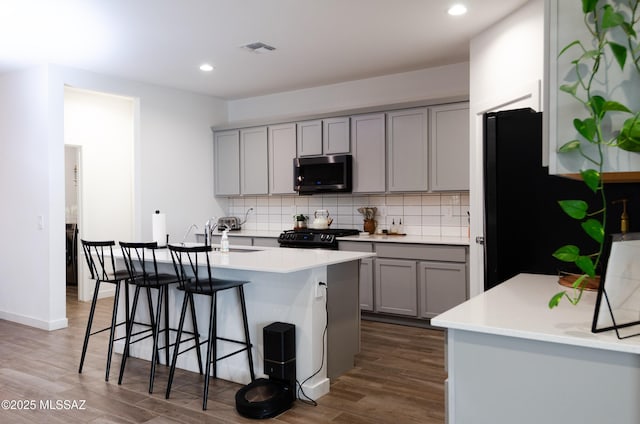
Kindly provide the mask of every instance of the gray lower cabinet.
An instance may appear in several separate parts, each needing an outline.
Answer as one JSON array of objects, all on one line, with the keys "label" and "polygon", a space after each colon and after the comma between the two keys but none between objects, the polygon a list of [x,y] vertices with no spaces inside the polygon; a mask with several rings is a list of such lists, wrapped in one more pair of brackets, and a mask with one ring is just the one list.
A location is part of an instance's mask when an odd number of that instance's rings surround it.
[{"label": "gray lower cabinet", "polygon": [[431,318],[467,300],[466,263],[422,261],[418,263],[419,299],[419,307],[420,317],[425,318]]},{"label": "gray lower cabinet", "polygon": [[374,311],[374,259],[371,258],[360,259],[359,291],[360,307],[363,311]]},{"label": "gray lower cabinet", "polygon": [[418,313],[417,304],[417,286],[416,273],[417,265],[416,261],[395,259],[375,259],[375,311],[386,313],[416,317]]}]

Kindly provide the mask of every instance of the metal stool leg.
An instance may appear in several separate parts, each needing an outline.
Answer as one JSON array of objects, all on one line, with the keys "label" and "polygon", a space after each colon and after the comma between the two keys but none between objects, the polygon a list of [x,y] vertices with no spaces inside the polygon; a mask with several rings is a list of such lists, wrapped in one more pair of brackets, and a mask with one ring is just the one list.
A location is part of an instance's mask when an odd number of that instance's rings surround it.
[{"label": "metal stool leg", "polygon": [[250,371],[251,381],[255,381],[255,376],[252,355],[251,349],[252,345],[251,346],[248,324],[247,314],[244,294],[243,285],[238,286],[238,290],[242,312],[242,315],[245,337],[249,367]]},{"label": "metal stool leg", "polygon": [[110,331],[107,362],[106,368],[105,381],[109,380],[110,369],[113,350],[114,339],[115,335],[115,331],[117,324],[117,315],[119,298],[120,292],[121,282],[119,279],[115,284],[115,291]]},{"label": "metal stool leg", "polygon": [[[159,330],[162,310],[162,305],[166,286],[160,286],[158,289],[158,293],[156,311],[156,320],[155,318],[156,325],[154,329],[153,336],[153,352],[155,352],[154,357],[158,355]],[[155,375],[155,371],[157,361],[152,358],[151,365],[150,375],[149,380],[149,393],[151,394],[153,391],[153,387]]]},{"label": "metal stool leg", "polygon": [[[166,391],[165,396],[166,400],[169,398],[176,365],[178,354],[179,356],[179,347],[182,334],[183,330],[184,323],[186,316],[187,305],[190,301],[190,294],[185,292],[185,293],[182,305],[180,318],[177,332],[176,341],[174,348],[170,369]],[[197,348],[199,351],[199,344]]]},{"label": "metal stool leg", "polygon": [[119,376],[118,382],[119,386],[122,382],[124,372],[127,358],[129,354],[129,347],[133,328],[133,324],[135,319],[135,314],[139,297],[140,286],[136,286],[134,296],[131,313],[130,316],[130,320],[127,326],[125,344],[122,359]]},{"label": "metal stool leg", "polygon": [[192,320],[192,324],[194,335],[194,341],[195,343],[200,375],[204,374],[203,373],[203,368],[202,357],[200,347],[200,341],[196,315],[193,297],[193,293],[186,293],[185,291],[185,296],[189,295],[190,301],[190,308]]},{"label": "metal stool leg", "polygon": [[91,333],[91,329],[93,321],[100,284],[98,279],[95,286],[88,320],[85,335],[79,368],[78,372],[82,374],[83,365],[85,358],[89,340]]},{"label": "metal stool leg", "polygon": [[[205,378],[204,384],[203,403],[203,410],[206,410],[208,395],[210,372],[210,368],[211,362],[213,362],[214,368],[214,374],[215,372],[215,356],[214,356],[212,361],[212,349],[215,355],[215,345],[216,344],[215,335],[216,320],[215,313],[215,303],[216,305],[215,294],[211,296],[210,318],[209,321],[209,331],[207,345],[207,362]],[[214,376],[215,379],[215,373]]]}]

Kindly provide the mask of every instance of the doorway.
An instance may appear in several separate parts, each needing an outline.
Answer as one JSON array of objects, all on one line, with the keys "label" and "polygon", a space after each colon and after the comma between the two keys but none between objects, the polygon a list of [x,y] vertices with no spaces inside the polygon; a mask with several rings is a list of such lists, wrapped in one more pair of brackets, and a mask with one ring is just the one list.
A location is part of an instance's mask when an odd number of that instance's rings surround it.
[{"label": "doorway", "polygon": [[65,145],[65,232],[66,230],[65,245],[66,281],[67,295],[77,297],[78,289],[78,244],[79,224],[78,220],[79,198],[79,178],[81,146]]},{"label": "doorway", "polygon": [[[77,298],[82,301],[90,301],[95,282],[91,280],[81,248],[78,244],[81,239],[94,240],[132,240],[134,236],[134,150],[135,98],[68,87],[64,88],[64,122],[65,164],[67,152],[75,152],[76,160],[69,172],[70,182],[64,197],[73,198],[72,190],[77,189],[75,210],[70,206],[69,214],[72,220],[74,214],[77,227]],[[103,292],[101,288],[100,297],[113,296],[113,288],[108,288]]]}]

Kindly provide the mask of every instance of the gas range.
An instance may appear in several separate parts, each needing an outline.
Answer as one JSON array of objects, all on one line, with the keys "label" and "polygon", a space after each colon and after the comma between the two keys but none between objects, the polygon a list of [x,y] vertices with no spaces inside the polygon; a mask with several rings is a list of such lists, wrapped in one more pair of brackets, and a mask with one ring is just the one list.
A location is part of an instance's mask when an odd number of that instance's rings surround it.
[{"label": "gas range", "polygon": [[351,229],[305,229],[303,230],[287,230],[280,234],[278,241],[281,247],[309,248],[338,249],[338,244],[337,237],[341,237],[359,234],[359,230]]}]

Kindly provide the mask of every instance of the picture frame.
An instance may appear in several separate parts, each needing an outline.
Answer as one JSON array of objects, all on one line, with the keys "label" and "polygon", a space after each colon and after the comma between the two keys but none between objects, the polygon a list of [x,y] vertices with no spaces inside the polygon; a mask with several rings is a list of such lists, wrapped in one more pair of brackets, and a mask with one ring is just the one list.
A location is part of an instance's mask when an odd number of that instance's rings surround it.
[{"label": "picture frame", "polygon": [[640,335],[640,233],[610,234],[605,245],[604,253],[608,260],[604,265],[596,301],[592,326],[592,333],[614,330],[619,340]]}]

